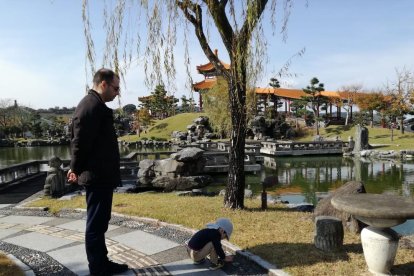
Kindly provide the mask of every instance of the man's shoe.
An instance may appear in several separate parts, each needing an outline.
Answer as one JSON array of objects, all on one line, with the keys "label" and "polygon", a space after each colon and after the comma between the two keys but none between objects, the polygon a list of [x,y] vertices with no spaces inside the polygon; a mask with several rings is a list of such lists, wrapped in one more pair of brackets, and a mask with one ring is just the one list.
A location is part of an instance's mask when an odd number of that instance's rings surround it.
[{"label": "man's shoe", "polygon": [[207,260],[204,258],[198,261],[194,261],[193,263],[194,265],[198,265],[202,264]]},{"label": "man's shoe", "polygon": [[128,265],[124,264],[119,264],[109,260],[107,263],[107,272],[111,275],[113,274],[117,274],[125,272],[129,270],[129,269]]},{"label": "man's shoe", "polygon": [[209,266],[209,270],[213,270],[212,271],[222,268],[224,266],[224,262],[222,260],[218,260],[218,263],[216,264],[212,263],[210,267]]}]

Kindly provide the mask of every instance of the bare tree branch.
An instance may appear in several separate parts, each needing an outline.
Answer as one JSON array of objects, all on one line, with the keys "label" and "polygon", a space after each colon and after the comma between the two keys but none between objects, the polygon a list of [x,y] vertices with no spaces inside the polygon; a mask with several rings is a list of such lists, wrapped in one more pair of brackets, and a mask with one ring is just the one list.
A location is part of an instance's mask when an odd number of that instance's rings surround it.
[{"label": "bare tree branch", "polygon": [[[202,9],[200,5],[188,0],[186,1],[176,1],[178,6],[183,12],[186,18],[194,25],[195,29],[195,33],[199,41],[200,45],[208,59],[211,61],[220,74],[226,78],[229,78],[227,70],[217,57],[213,52],[209,44],[208,43],[207,38],[204,33],[203,26]],[[190,11],[193,13],[191,15]]]},{"label": "bare tree branch", "polygon": [[228,20],[225,10],[225,8],[228,2],[227,0],[219,2],[216,0],[207,0],[206,3],[215,23],[225,46],[228,52],[230,57],[231,57],[232,46],[234,37],[234,33],[233,29]]}]

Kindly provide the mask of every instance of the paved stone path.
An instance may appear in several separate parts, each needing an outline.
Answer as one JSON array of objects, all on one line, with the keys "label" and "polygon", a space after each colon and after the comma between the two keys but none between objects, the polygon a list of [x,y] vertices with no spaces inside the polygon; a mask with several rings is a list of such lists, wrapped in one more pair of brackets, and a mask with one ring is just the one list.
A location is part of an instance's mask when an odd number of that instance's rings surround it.
[{"label": "paved stone path", "polygon": [[[49,215],[45,212],[14,211],[14,207],[6,204],[0,204],[0,250],[12,257],[28,275],[88,275],[88,269],[86,255],[84,247],[84,231],[85,227],[84,212],[67,215],[63,214],[59,217]],[[194,265],[187,255],[183,242],[189,238],[191,234],[161,225],[148,224],[123,217],[112,217],[106,237],[106,241],[110,258],[121,263],[127,263],[131,269],[123,275],[267,275],[267,270],[253,262],[237,255],[235,261],[231,264],[226,265],[223,269],[213,272],[208,269],[209,263]]]}]

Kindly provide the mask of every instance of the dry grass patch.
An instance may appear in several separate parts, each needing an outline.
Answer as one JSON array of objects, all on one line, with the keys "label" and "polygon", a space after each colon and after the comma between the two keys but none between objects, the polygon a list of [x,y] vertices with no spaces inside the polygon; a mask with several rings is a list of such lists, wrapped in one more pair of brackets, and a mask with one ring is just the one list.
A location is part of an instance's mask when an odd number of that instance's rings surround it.
[{"label": "dry grass patch", "polygon": [[[369,143],[383,145],[378,150],[395,150],[410,149],[414,149],[413,143],[412,142],[414,138],[414,132],[409,132],[405,131],[402,135],[400,130],[393,130],[393,141],[391,141],[391,130],[387,128],[375,127],[372,128],[368,126],[367,128],[369,133]],[[328,139],[334,139],[338,136],[340,138],[344,141],[348,141],[348,137],[351,136],[355,138],[355,127],[345,126],[329,126],[326,128],[320,128],[320,135]],[[300,138],[299,141],[311,141],[316,134],[316,130],[307,128],[307,134],[309,135]]]},{"label": "dry grass patch", "polygon": [[5,255],[1,253],[0,254],[0,276],[21,276],[25,275],[21,269],[11,260]]},{"label": "dry grass patch", "polygon": [[[170,223],[183,225],[190,228],[197,229],[204,227],[206,223],[213,221],[218,217],[230,217],[235,227],[231,242],[258,255],[293,275],[360,275],[366,272],[366,267],[358,234],[346,233],[342,252],[327,254],[315,248],[313,244],[314,225],[311,219],[311,214],[292,211],[281,205],[269,206],[268,210],[264,211],[260,210],[261,202],[257,200],[245,200],[246,209],[233,211],[223,207],[223,197],[179,197],[172,193],[167,194],[153,193],[144,193],[140,194],[114,194],[113,211],[129,215],[154,218]],[[51,199],[44,199],[34,202],[31,206],[48,206],[54,213],[63,208],[72,208],[85,207],[84,197],[78,197],[71,201],[59,201]],[[413,271],[413,251],[400,249],[396,258],[394,274],[407,275]]]}]

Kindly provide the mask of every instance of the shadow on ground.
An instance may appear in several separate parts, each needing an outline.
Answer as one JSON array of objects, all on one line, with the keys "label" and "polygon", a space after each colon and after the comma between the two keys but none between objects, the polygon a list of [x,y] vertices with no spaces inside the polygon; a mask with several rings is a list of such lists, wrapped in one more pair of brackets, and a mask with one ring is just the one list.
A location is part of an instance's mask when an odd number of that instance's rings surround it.
[{"label": "shadow on ground", "polygon": [[[331,253],[324,252],[316,248],[313,243],[270,243],[249,248],[249,250],[255,254],[263,256],[269,256],[268,260],[273,263],[279,268],[283,269],[291,267],[310,266],[317,264],[330,263],[334,263],[340,261],[349,261],[349,254],[363,254],[362,245],[358,243],[356,244],[347,244],[343,245],[341,250],[337,252]],[[409,263],[394,265],[391,271],[393,275],[414,275],[414,262],[409,262]]]},{"label": "shadow on ground", "polygon": [[414,275],[414,262],[410,262],[410,263],[395,265],[392,267],[391,271],[392,275]]},{"label": "shadow on ground", "polygon": [[284,269],[284,268],[298,266],[308,266],[320,263],[333,263],[339,261],[349,261],[349,253],[363,254],[362,248],[361,244],[347,244],[342,247],[342,250],[334,253],[326,253],[316,248],[313,243],[270,243],[249,248],[253,253],[261,256],[270,255],[277,267]]},{"label": "shadow on ground", "polygon": [[0,204],[14,204],[18,203],[32,195],[42,190],[45,183],[46,175],[41,175],[36,178],[29,181],[25,181],[21,184],[15,185],[10,186],[0,191]]},{"label": "shadow on ground", "polygon": [[383,135],[377,135],[372,138],[376,139],[385,138],[390,138],[391,136],[391,134],[387,134]]}]

